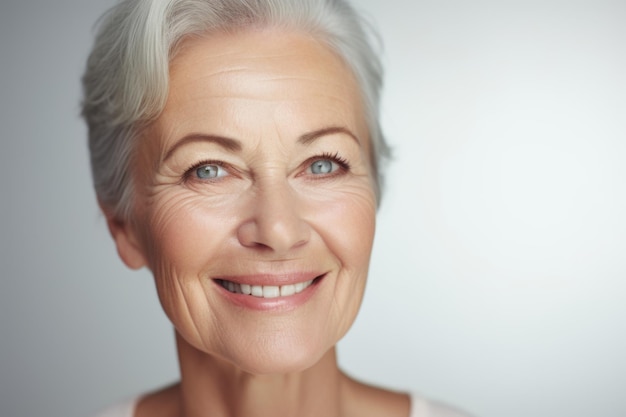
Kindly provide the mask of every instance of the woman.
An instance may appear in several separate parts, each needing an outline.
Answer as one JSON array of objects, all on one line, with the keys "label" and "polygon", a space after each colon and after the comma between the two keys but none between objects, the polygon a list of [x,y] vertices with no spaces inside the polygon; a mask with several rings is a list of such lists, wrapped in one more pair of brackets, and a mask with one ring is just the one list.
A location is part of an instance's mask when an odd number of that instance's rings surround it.
[{"label": "woman", "polygon": [[334,346],[353,323],[364,291],[373,237],[382,163],[388,152],[377,121],[381,69],[357,15],[345,2],[336,0],[134,0],[121,2],[105,16],[84,76],[84,115],[87,119],[95,189],[121,259],[131,268],[148,267],[153,273],[161,304],[175,328],[181,373],[180,383],[108,410],[105,416],[398,416],[461,416],[450,409],[415,397],[368,386],[349,378],[338,369]]}]

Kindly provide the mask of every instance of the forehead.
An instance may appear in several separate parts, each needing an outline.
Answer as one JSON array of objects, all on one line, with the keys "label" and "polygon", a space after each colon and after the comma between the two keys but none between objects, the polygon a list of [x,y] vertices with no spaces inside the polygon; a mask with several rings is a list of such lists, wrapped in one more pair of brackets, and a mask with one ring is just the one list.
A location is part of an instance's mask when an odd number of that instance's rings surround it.
[{"label": "forehead", "polygon": [[[281,127],[287,136],[303,134],[302,130],[317,129],[326,125],[346,125],[364,140],[367,136],[359,91],[351,71],[331,49],[306,34],[275,29],[247,30],[235,33],[219,33],[186,39],[170,65],[170,88],[165,108],[154,126],[167,136],[174,137],[196,130],[211,131],[202,133],[222,134],[236,136],[247,133],[241,131],[255,124],[260,130],[263,125]],[[214,132],[215,129],[227,131]]]},{"label": "forehead", "polygon": [[199,65],[206,69],[205,76],[212,70],[218,73],[225,70],[238,71],[253,69],[260,72],[286,74],[293,72],[303,75],[337,76],[341,73],[350,78],[350,72],[338,56],[326,45],[306,33],[291,30],[275,28],[257,29],[252,28],[231,32],[217,32],[199,36],[190,37],[184,40],[170,64],[170,80],[176,81],[194,71],[194,66]]}]

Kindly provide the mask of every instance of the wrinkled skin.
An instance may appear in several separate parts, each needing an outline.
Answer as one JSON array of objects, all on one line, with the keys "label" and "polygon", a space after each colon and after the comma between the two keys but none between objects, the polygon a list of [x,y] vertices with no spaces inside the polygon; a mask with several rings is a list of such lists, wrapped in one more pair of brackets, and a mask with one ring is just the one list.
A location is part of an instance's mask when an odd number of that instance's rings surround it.
[{"label": "wrinkled skin", "polygon": [[[320,360],[350,328],[360,305],[366,280],[375,223],[375,200],[368,134],[358,88],[349,70],[327,47],[304,35],[267,30],[189,39],[170,65],[170,93],[163,113],[144,134],[137,151],[135,178],[137,189],[134,222],[112,225],[121,257],[132,267],[147,265],[153,273],[161,303],[183,343],[252,374],[278,374],[305,370]],[[214,279],[232,276],[267,274],[284,277],[300,273],[323,277],[306,303],[294,307],[264,311],[243,308],[228,301]]]}]

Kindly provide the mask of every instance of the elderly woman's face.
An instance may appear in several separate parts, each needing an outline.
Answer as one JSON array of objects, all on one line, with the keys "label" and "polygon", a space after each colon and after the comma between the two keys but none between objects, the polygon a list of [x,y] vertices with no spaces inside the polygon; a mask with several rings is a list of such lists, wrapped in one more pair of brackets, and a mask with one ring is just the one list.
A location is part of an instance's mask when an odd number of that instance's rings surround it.
[{"label": "elderly woman's face", "polygon": [[358,311],[365,285],[375,224],[375,199],[367,129],[357,87],[349,71],[331,51],[307,36],[275,31],[249,32],[188,40],[171,64],[170,93],[164,112],[147,132],[138,149],[136,180],[139,186],[134,233],[137,255],[152,269],[163,308],[184,340],[199,350],[215,355],[253,373],[289,372],[311,366],[346,333]]}]

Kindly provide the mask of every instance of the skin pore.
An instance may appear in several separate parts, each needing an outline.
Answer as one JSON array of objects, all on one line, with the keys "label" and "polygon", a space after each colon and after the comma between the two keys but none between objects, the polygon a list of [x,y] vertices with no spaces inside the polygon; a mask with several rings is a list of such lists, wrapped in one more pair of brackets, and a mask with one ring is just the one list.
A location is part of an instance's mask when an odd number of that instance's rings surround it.
[{"label": "skin pore", "polygon": [[[142,398],[135,416],[203,417],[308,416],[408,416],[408,397],[360,384],[344,375],[337,367],[335,344],[348,331],[358,311],[364,290],[374,232],[376,206],[368,134],[358,88],[348,68],[325,46],[302,33],[269,30],[251,30],[186,39],[170,67],[170,92],[164,111],[144,134],[136,150],[135,181],[138,186],[133,222],[107,221],[122,258],[131,268],[146,266],[152,271],[162,306],[175,327],[182,383]],[[263,288],[263,297],[240,293],[245,287]]]}]

